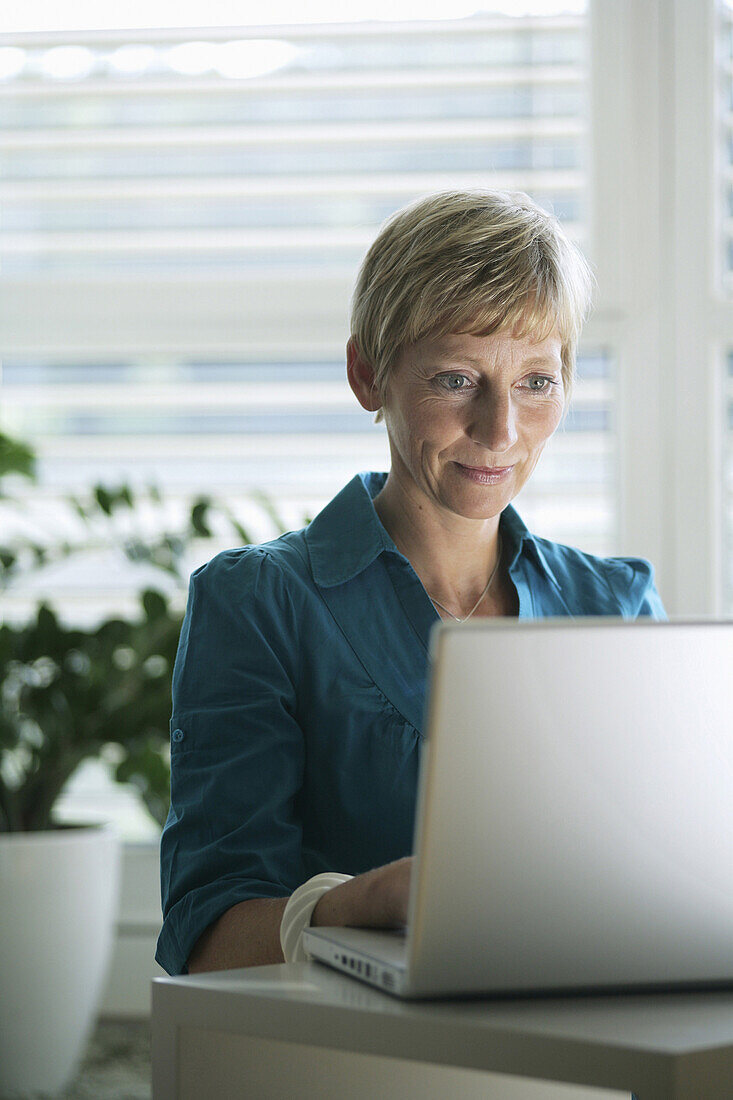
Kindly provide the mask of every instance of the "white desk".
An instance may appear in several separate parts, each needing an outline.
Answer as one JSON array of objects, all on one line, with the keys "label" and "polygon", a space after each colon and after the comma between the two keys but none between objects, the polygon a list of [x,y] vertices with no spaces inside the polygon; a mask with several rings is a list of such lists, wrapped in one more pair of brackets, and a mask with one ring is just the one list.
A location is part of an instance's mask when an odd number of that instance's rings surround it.
[{"label": "white desk", "polygon": [[639,1100],[733,1100],[733,993],[507,1001],[402,1002],[315,963],[262,967],[153,981],[153,1100],[270,1100],[347,1097],[351,1100],[380,1100],[387,1097],[454,1100],[560,1100],[612,1100],[614,1090],[627,1097],[633,1089]]}]

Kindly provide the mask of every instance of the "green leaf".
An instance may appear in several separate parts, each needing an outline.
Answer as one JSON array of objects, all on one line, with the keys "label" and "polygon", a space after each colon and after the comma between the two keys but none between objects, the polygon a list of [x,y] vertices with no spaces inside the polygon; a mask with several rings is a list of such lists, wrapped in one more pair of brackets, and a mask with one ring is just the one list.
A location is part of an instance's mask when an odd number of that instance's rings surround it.
[{"label": "green leaf", "polygon": [[231,521],[234,529],[243,545],[249,545],[255,542],[250,532],[238,521],[232,517]]},{"label": "green leaf", "polygon": [[96,485],[93,491],[95,500],[100,508],[106,515],[110,516],[112,511],[112,498],[110,494],[103,485]]},{"label": "green leaf", "polygon": [[48,637],[53,636],[57,636],[60,632],[58,620],[52,609],[45,602],[39,605],[37,616],[37,624],[39,632]]},{"label": "green leaf", "polygon": [[160,592],[150,589],[146,589],[142,594],[141,600],[149,623],[158,620],[166,616],[168,605],[166,600]]},{"label": "green leaf", "polygon": [[206,515],[211,505],[210,499],[202,498],[195,503],[191,511],[191,524],[195,532],[201,536],[207,538],[212,537],[212,532],[205,522]]},{"label": "green leaf", "polygon": [[120,762],[115,771],[115,778],[120,782],[132,783],[138,790],[151,816],[162,826],[166,819],[170,802],[170,768],[163,744],[149,739],[143,744],[130,748],[127,757]]},{"label": "green leaf", "polygon": [[218,506],[221,513],[226,516],[243,544],[250,544],[256,541],[252,538],[250,533],[237,519],[229,507],[220,502]]},{"label": "green leaf", "polygon": [[[105,620],[99,627],[93,636],[106,646],[110,654],[121,645],[130,645],[130,641],[136,629],[133,624],[119,618]],[[82,643],[81,648],[88,649],[88,642],[86,637],[82,635]],[[102,659],[96,651],[93,655],[93,659],[98,665]],[[105,666],[102,671],[108,671]]]},{"label": "green leaf", "polygon": [[23,442],[13,439],[0,431],[0,478],[13,473],[19,474],[33,481],[37,481],[36,470],[36,457],[30,446]]},{"label": "green leaf", "polygon": [[88,518],[88,513],[85,507],[77,497],[73,496],[68,496],[66,499],[73,509],[80,517],[86,521]]}]

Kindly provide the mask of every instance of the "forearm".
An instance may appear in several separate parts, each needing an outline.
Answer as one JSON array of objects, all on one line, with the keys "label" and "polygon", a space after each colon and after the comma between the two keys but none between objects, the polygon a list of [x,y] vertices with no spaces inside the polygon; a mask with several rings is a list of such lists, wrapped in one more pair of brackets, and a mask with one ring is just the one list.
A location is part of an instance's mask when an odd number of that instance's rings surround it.
[{"label": "forearm", "polygon": [[276,899],[256,898],[240,902],[223,913],[199,938],[188,960],[189,973],[282,963],[284,959],[280,944],[279,930],[283,912],[289,898]]},{"label": "forearm", "polygon": [[[288,898],[272,899],[257,898],[241,902],[229,909],[202,934],[188,959],[189,973],[282,963],[284,958],[280,944],[280,926]],[[393,927],[405,923],[411,861],[409,857],[357,876],[325,893],[314,908],[310,922],[312,926]]]}]

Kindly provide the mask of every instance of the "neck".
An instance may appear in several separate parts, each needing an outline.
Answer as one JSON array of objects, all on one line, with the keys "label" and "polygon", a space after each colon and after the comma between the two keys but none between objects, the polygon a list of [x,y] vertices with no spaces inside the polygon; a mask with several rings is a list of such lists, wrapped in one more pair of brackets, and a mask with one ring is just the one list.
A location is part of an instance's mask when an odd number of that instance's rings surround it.
[{"label": "neck", "polygon": [[[497,560],[499,515],[484,519],[471,519],[456,515],[428,500],[415,487],[403,488],[391,471],[384,486],[373,502],[380,520],[400,551],[407,557],[427,591],[456,616],[466,615],[484,589]],[[491,588],[498,587],[498,574]]]}]

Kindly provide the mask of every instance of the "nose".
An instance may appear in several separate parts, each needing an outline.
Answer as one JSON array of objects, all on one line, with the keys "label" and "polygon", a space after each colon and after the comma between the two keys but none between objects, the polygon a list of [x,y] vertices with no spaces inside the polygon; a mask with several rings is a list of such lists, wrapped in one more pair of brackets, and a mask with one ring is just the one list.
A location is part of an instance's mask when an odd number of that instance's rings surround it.
[{"label": "nose", "polygon": [[514,407],[509,394],[495,394],[486,395],[479,408],[474,406],[474,416],[469,429],[470,438],[487,450],[499,454],[506,452],[516,443],[518,436],[516,428]]}]

